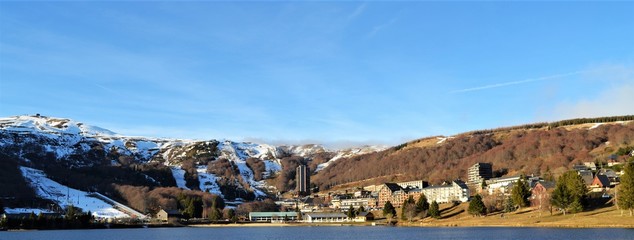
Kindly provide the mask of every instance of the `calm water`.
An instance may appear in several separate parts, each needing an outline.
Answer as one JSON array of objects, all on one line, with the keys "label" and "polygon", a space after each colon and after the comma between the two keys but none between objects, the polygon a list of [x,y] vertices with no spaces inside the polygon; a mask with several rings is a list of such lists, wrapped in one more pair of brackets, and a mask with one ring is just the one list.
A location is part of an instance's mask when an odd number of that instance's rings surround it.
[{"label": "calm water", "polygon": [[634,239],[634,229],[568,229],[546,228],[446,228],[391,227],[390,227],[378,227],[239,227],[217,228],[178,228],[144,229],[89,230],[30,231],[24,232],[0,232],[0,240],[14,240],[41,239],[52,240],[56,239],[73,240],[127,240],[136,239],[171,240],[175,239],[192,240],[223,239],[271,239],[282,240],[315,239],[341,240],[358,239],[368,240],[377,239],[396,239],[400,240],[409,239],[481,239],[485,240],[508,239],[537,239],[541,240],[548,239],[558,240],[563,239],[589,239],[593,240],[616,239]]}]

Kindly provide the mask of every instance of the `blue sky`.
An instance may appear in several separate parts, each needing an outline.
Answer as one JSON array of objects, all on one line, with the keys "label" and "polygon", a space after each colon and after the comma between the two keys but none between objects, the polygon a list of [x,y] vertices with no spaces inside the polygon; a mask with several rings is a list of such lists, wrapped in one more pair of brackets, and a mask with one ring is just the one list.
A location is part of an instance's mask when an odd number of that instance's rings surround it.
[{"label": "blue sky", "polygon": [[0,2],[0,117],[39,113],[44,115],[69,118],[110,129],[121,134],[177,138],[251,140],[278,143],[318,142],[336,146],[366,143],[396,144],[412,139],[435,135],[449,135],[472,130],[570,118],[634,114],[634,3],[626,2],[236,2]]}]

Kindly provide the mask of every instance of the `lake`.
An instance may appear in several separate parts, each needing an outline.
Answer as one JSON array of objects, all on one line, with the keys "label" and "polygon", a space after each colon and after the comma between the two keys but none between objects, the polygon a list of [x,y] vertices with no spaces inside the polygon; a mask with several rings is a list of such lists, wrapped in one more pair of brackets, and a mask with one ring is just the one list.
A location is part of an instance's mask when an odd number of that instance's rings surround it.
[{"label": "lake", "polygon": [[531,239],[540,240],[551,239],[555,240],[566,239],[587,239],[591,240],[620,239],[634,239],[634,229],[608,229],[604,228],[590,229],[536,228],[527,228],[463,227],[440,228],[368,226],[364,227],[325,227],[320,226],[310,227],[245,227],[181,228],[124,229],[88,230],[25,231],[19,232],[0,232],[0,240],[37,240],[41,239],[52,240],[58,239],[71,240],[84,240],[88,239],[101,240],[122,240],[141,239],[164,240],[170,239],[197,240],[220,239],[269,239],[282,240],[315,239],[341,240],[358,239],[368,240],[377,239],[397,239],[401,240],[410,239],[481,239],[485,240],[508,239]]}]

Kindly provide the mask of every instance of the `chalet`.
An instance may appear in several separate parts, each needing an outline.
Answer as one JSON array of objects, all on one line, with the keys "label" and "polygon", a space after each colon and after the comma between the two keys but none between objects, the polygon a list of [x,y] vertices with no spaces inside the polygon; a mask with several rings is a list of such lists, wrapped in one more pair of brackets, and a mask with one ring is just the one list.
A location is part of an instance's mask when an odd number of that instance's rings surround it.
[{"label": "chalet", "polygon": [[620,181],[619,175],[617,173],[610,169],[602,169],[596,174],[601,175],[605,175],[610,181],[610,185],[612,186],[616,185],[621,182]]},{"label": "chalet", "polygon": [[339,212],[328,213],[324,212],[316,212],[312,213],[305,213],[304,216],[304,222],[312,223],[329,222],[348,222],[353,221],[346,214]]},{"label": "chalet", "polygon": [[596,189],[608,188],[611,186],[610,181],[606,175],[596,175],[591,185],[590,186],[591,188]]},{"label": "chalet", "polygon": [[182,214],[177,210],[166,210],[162,209],[156,214],[156,218],[161,221],[166,222],[180,219],[182,216]]},{"label": "chalet", "polygon": [[357,215],[353,220],[355,222],[363,222],[370,221],[374,220],[374,215],[370,212],[362,212],[358,214]]},{"label": "chalet", "polygon": [[249,215],[249,221],[256,222],[278,222],[297,221],[299,218],[299,213],[295,212],[250,212]]}]

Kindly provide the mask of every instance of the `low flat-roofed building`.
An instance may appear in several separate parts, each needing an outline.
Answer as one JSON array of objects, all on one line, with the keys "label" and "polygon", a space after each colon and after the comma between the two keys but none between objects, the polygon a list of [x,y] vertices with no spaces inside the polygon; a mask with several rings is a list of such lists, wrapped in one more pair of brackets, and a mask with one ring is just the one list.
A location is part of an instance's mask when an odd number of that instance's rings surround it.
[{"label": "low flat-roofed building", "polygon": [[346,214],[339,212],[328,213],[324,212],[315,212],[311,213],[305,213],[304,216],[304,222],[314,223],[319,222],[348,222],[353,221]]},{"label": "low flat-roofed building", "polygon": [[299,213],[295,212],[250,212],[249,215],[249,221],[258,222],[276,222],[297,221],[298,219]]}]

